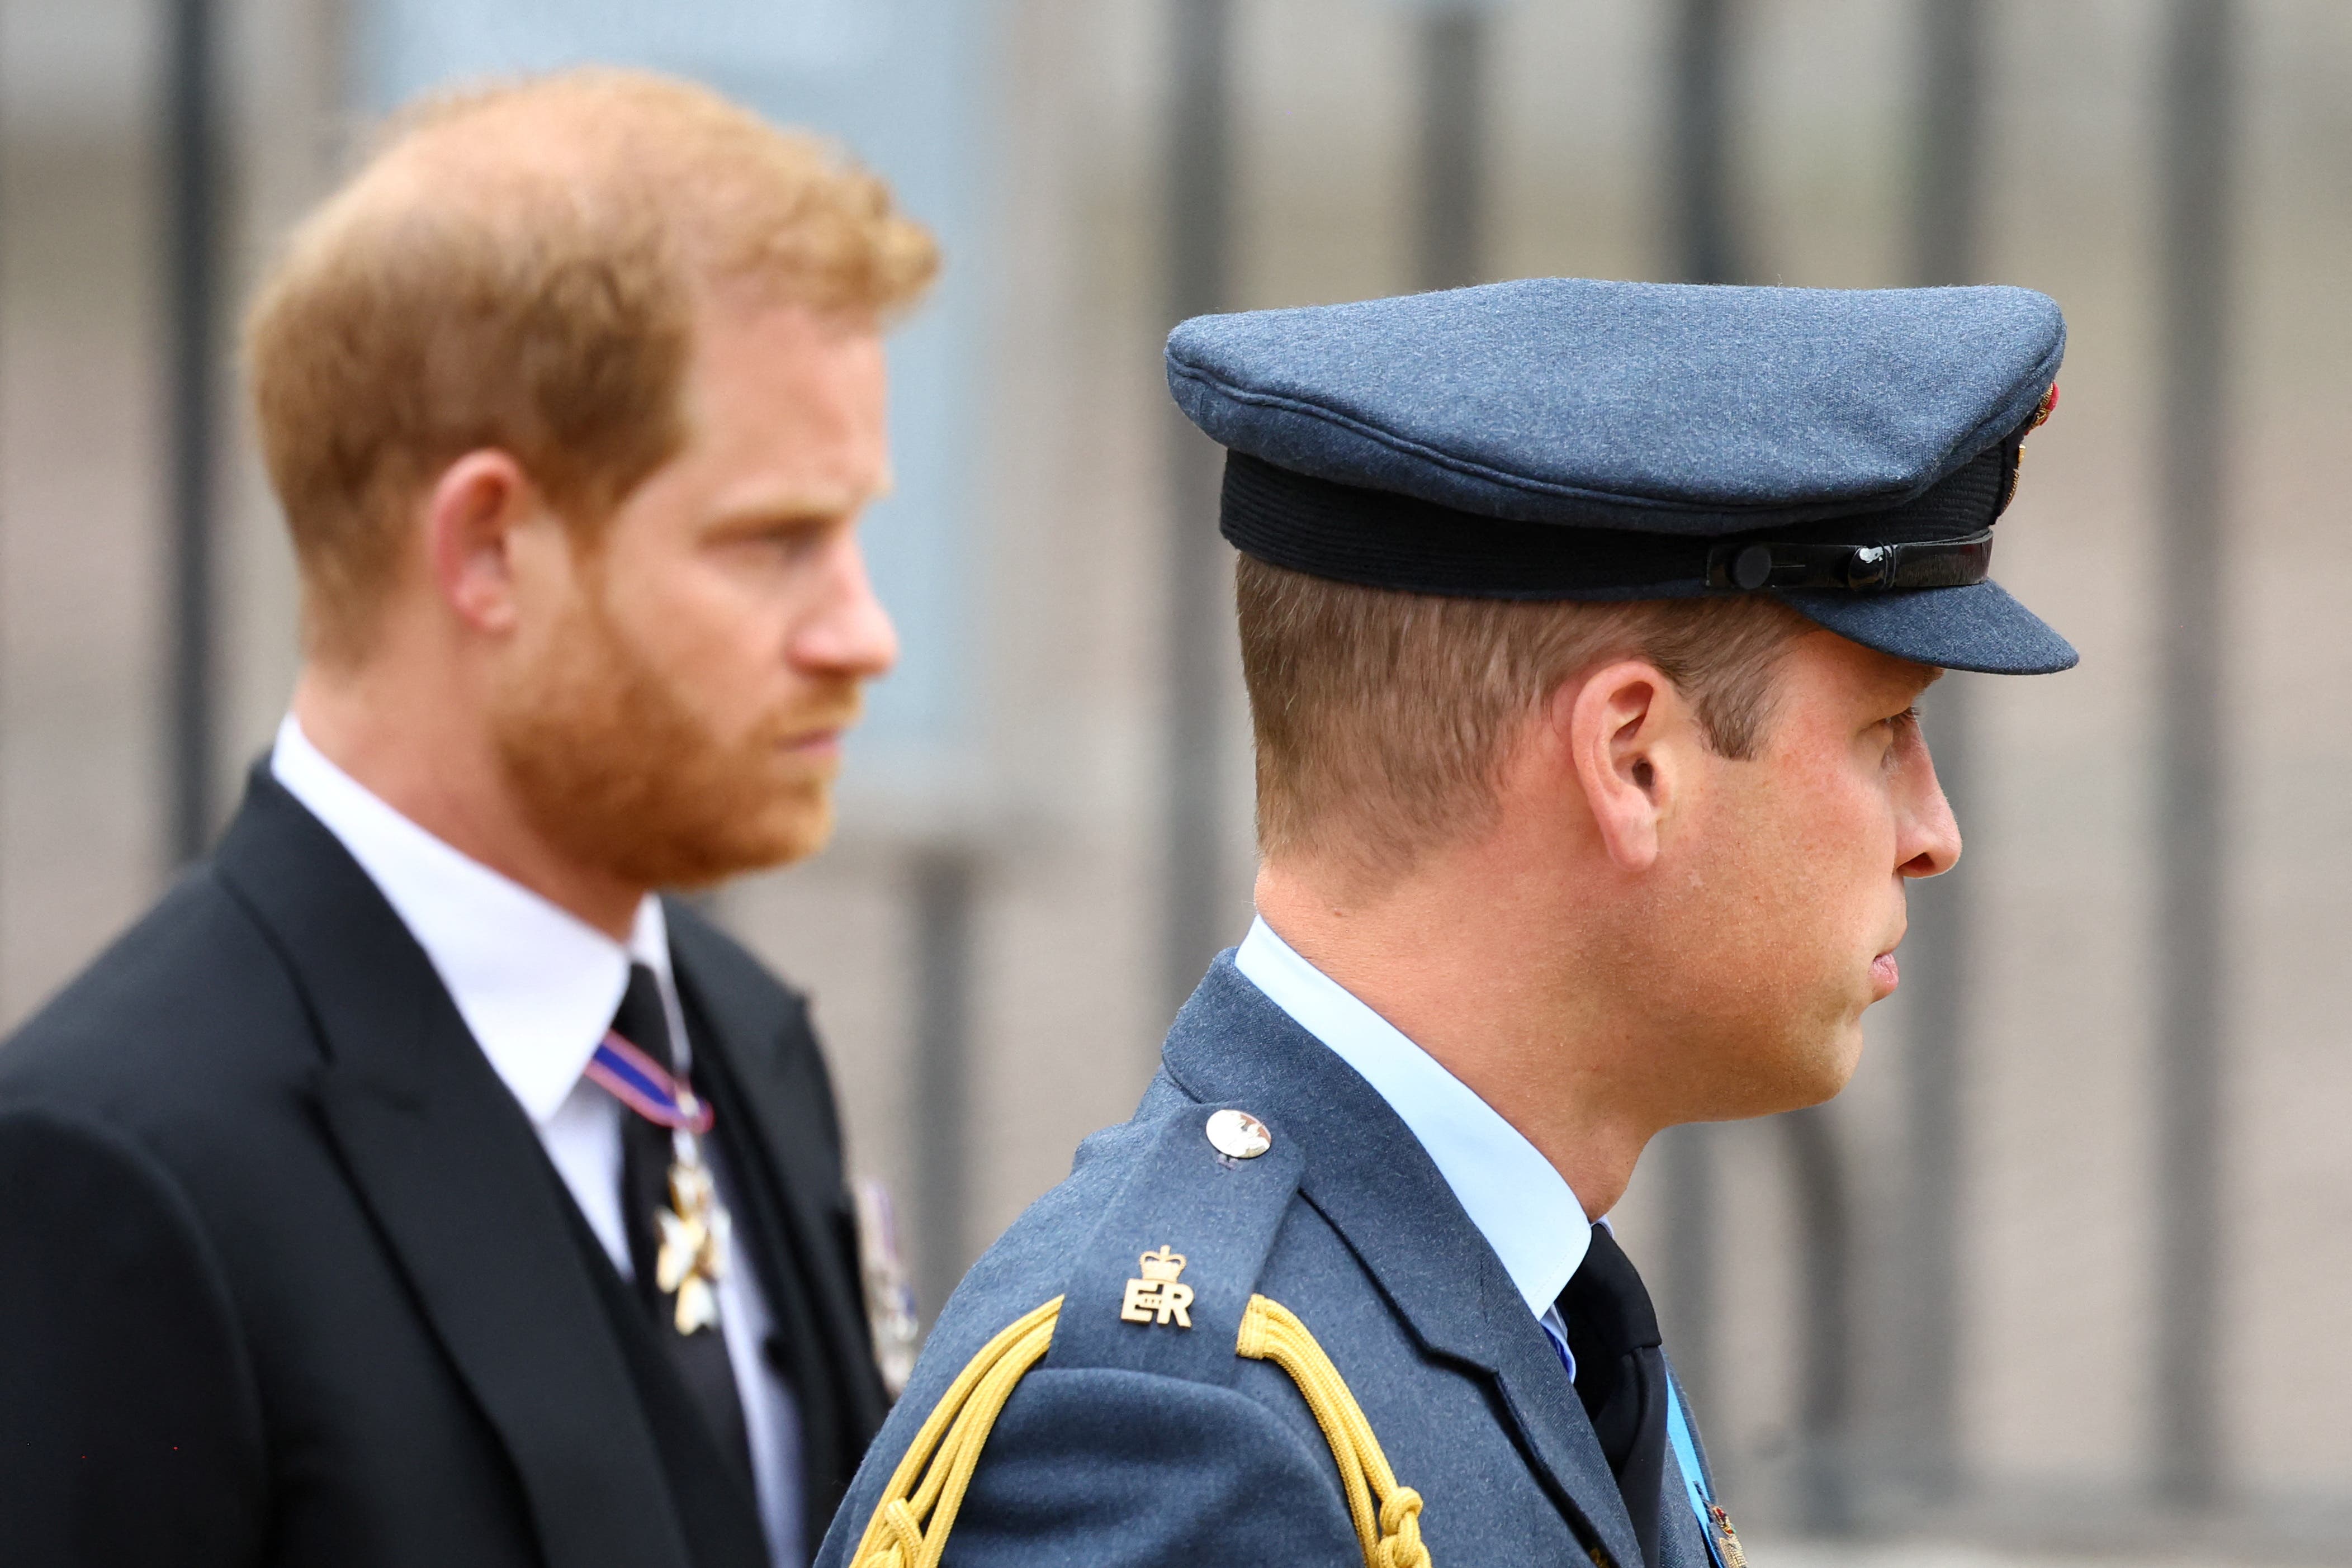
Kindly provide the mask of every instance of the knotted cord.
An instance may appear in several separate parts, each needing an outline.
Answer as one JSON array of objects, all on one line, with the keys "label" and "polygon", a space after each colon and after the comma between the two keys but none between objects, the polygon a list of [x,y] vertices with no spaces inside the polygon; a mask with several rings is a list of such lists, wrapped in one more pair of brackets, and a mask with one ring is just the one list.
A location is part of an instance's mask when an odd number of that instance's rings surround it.
[{"label": "knotted cord", "polygon": [[[1064,1298],[1056,1297],[1007,1326],[977,1354],[943,1395],[901,1458],[851,1560],[851,1568],[937,1568],[983,1446],[1013,1388],[1049,1349]],[[1431,1568],[1417,1521],[1423,1506],[1418,1491],[1397,1484],[1371,1428],[1338,1370],[1300,1320],[1270,1299],[1254,1294],[1244,1312],[1235,1349],[1238,1355],[1275,1363],[1297,1385],[1334,1455],[1367,1568]]]},{"label": "knotted cord", "polygon": [[1367,1568],[1430,1568],[1431,1557],[1421,1538],[1418,1518],[1423,1503],[1418,1491],[1397,1483],[1370,1426],[1338,1370],[1301,1321],[1283,1306],[1262,1295],[1253,1295],[1243,1316],[1236,1349],[1241,1357],[1272,1362],[1287,1373],[1299,1388],[1333,1453]]},{"label": "knotted cord", "polygon": [[990,1341],[958,1376],[928,1417],[898,1465],[852,1559],[853,1568],[937,1568],[985,1440],[1016,1384],[1048,1351],[1063,1298],[1056,1297],[1020,1318]]}]

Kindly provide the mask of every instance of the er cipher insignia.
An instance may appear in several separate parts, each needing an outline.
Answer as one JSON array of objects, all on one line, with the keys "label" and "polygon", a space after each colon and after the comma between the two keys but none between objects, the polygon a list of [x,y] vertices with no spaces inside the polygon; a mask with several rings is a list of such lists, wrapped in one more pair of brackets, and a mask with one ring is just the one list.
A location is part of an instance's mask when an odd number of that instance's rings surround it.
[{"label": "er cipher insignia", "polygon": [[1139,1258],[1142,1277],[1128,1281],[1120,1314],[1122,1321],[1139,1323],[1173,1324],[1190,1330],[1189,1308],[1196,1292],[1178,1279],[1189,1260],[1164,1244],[1155,1252],[1145,1252]]}]

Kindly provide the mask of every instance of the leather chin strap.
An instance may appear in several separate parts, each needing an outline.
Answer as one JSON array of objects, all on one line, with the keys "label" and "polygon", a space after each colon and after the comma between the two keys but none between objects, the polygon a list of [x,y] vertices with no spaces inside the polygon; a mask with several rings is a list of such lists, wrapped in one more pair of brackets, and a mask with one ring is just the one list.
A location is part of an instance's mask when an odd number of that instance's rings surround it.
[{"label": "leather chin strap", "polygon": [[1989,576],[1993,530],[1990,527],[1956,538],[1915,542],[1858,545],[1736,540],[1714,547],[1707,559],[1706,587],[1720,591],[1752,591],[1768,589],[1809,589],[1878,592],[1961,587],[1982,581]]}]

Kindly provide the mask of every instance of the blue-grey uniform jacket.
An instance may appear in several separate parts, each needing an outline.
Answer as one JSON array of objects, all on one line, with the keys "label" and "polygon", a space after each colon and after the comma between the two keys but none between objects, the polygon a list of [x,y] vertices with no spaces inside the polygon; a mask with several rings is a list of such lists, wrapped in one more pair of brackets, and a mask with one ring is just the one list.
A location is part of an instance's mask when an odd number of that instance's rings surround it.
[{"label": "blue-grey uniform jacket", "polygon": [[[1302,1319],[1345,1379],[1401,1483],[1422,1494],[1421,1531],[1437,1568],[1513,1563],[1643,1566],[1632,1521],[1562,1362],[1517,1290],[1415,1138],[1370,1084],[1240,975],[1229,952],[1216,962],[1171,1029],[1157,1074],[1132,1120],[1086,1140],[1069,1177],[1031,1207],[976,1265],[945,1307],[903,1396],[865,1459],[818,1557],[819,1568],[845,1568],[898,1459],[950,1382],[996,1333],[1057,1294],[1065,1297],[1050,1351],[1013,1393],[987,1443],[944,1554],[952,1568],[1247,1562],[1341,1565],[1363,1562],[1332,1455],[1297,1385],[1273,1364],[1236,1356],[1235,1334],[1250,1295],[1262,1292]],[[1191,1323],[1123,1321],[1120,1311],[1141,1254],[1165,1247],[1183,1256]],[[1706,1568],[1710,1557],[1669,1453],[1660,1568]],[[1272,1148],[1255,1159],[1222,1157],[1202,1131],[1211,1112],[1244,1110],[1271,1131]]]}]

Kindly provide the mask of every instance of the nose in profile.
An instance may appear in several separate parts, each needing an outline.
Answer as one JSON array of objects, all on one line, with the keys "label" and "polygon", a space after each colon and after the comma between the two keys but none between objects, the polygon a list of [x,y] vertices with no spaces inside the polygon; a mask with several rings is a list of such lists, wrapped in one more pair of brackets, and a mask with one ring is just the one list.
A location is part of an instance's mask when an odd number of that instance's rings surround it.
[{"label": "nose in profile", "polygon": [[1916,878],[1933,877],[1952,869],[1960,856],[1962,842],[1956,818],[1941,788],[1927,744],[1914,737],[1903,764],[1897,792],[1898,831],[1896,858],[1899,875]]},{"label": "nose in profile", "polygon": [[829,553],[821,600],[794,636],[791,649],[793,661],[810,671],[864,679],[878,678],[895,666],[898,654],[898,638],[889,616],[874,591],[861,549],[854,535],[845,534]]}]

